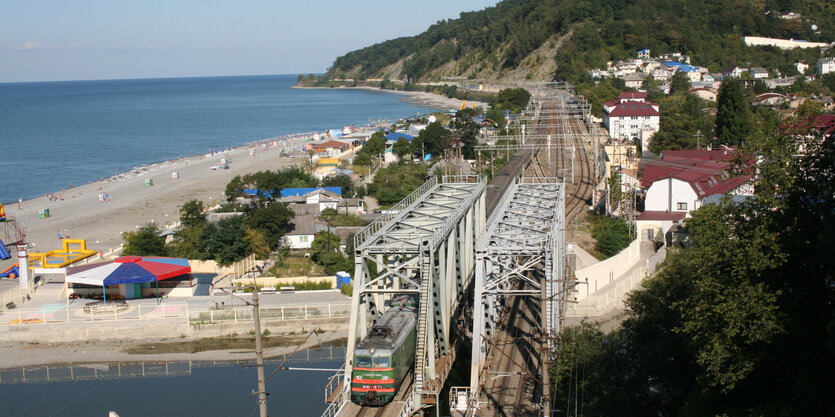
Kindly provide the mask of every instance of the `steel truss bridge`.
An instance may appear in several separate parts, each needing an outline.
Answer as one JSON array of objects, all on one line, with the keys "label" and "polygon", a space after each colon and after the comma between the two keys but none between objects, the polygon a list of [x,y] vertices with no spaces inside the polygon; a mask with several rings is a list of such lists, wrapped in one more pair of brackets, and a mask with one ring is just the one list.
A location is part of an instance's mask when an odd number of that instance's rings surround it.
[{"label": "steel truss bridge", "polygon": [[[434,177],[355,236],[355,264],[352,306],[344,369],[334,376],[326,389],[326,396],[331,404],[323,416],[407,416],[421,414],[433,406],[438,416],[441,392],[459,349],[461,338],[472,338],[472,363],[469,387],[451,387],[450,402],[455,415],[476,415],[477,410],[484,410],[484,398],[493,346],[493,338],[502,325],[502,312],[511,300],[527,299],[535,305],[536,327],[530,345],[537,345],[538,368],[530,370],[541,385],[540,404],[548,404],[548,355],[561,328],[565,295],[565,227],[566,175],[554,170],[561,178],[522,178],[524,168],[515,167],[510,181],[492,190],[503,194],[488,207],[486,179],[470,176]],[[415,367],[399,389],[394,401],[386,407],[364,408],[350,402],[352,360],[356,345],[398,294],[411,294],[419,298]],[[522,119],[531,134],[523,141],[509,147],[532,154],[542,149],[569,154],[568,133],[550,132],[555,123],[569,118],[584,119],[587,115],[587,104],[569,91],[543,86],[531,101]],[[549,415],[548,406],[542,406],[540,414]],[[552,133],[553,145],[547,143],[547,133]],[[531,155],[520,159],[531,164]]]}]

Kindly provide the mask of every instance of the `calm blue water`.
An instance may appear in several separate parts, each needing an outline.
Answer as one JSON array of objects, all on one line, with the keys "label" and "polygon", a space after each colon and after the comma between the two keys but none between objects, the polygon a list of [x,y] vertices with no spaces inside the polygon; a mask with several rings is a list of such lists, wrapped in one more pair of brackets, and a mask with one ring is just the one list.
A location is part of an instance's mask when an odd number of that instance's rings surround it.
[{"label": "calm blue water", "polygon": [[[204,367],[196,362],[190,366],[181,362],[170,364],[171,374],[164,376],[165,363],[145,363],[146,377],[140,364],[121,364],[122,379],[113,377],[117,370],[116,364],[73,365],[76,381],[46,382],[45,367],[26,368],[27,382],[21,382],[21,369],[2,370],[0,376],[6,377],[0,383],[0,415],[7,417],[27,417],[31,416],[70,417],[77,416],[106,417],[109,411],[116,411],[120,417],[190,417],[258,416],[257,402],[252,392],[256,387],[256,371],[254,367],[231,363],[215,367]],[[325,399],[325,385],[334,372],[312,371],[278,371],[267,383],[269,416],[321,416],[327,406]],[[315,360],[307,362],[290,362],[287,366],[311,368],[337,369],[343,364],[342,360]],[[69,371],[59,366],[50,370],[51,379],[68,379]],[[264,366],[267,377],[277,364],[269,363]],[[93,372],[98,372],[99,377],[93,378]]]},{"label": "calm blue water", "polygon": [[6,203],[57,191],[71,183],[78,185],[129,170],[133,167],[243,144],[262,139],[302,132],[322,131],[352,124],[367,124],[371,118],[395,119],[425,112],[427,110],[399,101],[396,95],[360,90],[304,90],[288,88],[296,82],[296,75],[259,76],[22,83],[0,84],[0,202]]}]

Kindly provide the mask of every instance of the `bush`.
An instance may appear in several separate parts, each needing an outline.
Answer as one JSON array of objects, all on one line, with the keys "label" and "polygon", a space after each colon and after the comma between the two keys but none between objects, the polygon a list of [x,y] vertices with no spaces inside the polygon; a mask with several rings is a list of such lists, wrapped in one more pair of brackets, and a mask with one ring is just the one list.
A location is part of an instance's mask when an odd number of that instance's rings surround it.
[{"label": "bush", "polygon": [[353,285],[351,284],[343,284],[341,287],[341,292],[345,295],[349,297],[351,297],[353,293]]},{"label": "bush", "polygon": [[600,215],[594,215],[590,217],[590,222],[592,223],[591,234],[597,240],[596,249],[606,258],[610,257],[618,253],[629,245],[631,241],[629,227],[626,223],[622,220]]}]

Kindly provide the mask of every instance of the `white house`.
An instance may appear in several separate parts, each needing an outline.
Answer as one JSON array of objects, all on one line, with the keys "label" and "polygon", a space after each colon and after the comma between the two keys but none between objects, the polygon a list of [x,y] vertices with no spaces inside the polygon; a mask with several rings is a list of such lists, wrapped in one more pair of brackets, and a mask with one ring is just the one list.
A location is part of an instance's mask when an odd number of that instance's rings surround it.
[{"label": "white house", "polygon": [[835,72],[835,58],[826,58],[818,60],[817,65],[817,74],[821,75],[833,72]]},{"label": "white house", "polygon": [[726,70],[724,75],[728,77],[739,78],[743,73],[748,72],[748,68],[735,67],[733,67]]},{"label": "white house", "polygon": [[642,84],[644,79],[641,75],[637,73],[633,73],[628,75],[624,78],[625,86],[629,88],[640,88]]},{"label": "white house", "polygon": [[809,66],[808,64],[801,62],[797,62],[794,64],[797,70],[800,74],[805,74],[805,73]]},{"label": "white house", "polygon": [[637,54],[638,58],[644,59],[648,59],[651,57],[650,54],[650,49],[643,49],[638,51],[637,50]]},{"label": "white house", "polygon": [[752,75],[754,79],[764,79],[769,77],[769,75],[768,71],[764,68],[751,68],[750,70],[750,74]]},{"label": "white house", "polygon": [[708,198],[716,199],[724,195],[741,196],[753,196],[753,186],[750,182],[752,175],[743,175],[733,176],[729,173],[730,159],[734,157],[733,149],[725,149],[702,151],[666,151],[662,153],[663,159],[650,161],[644,168],[642,184],[645,189],[644,211],[638,218],[639,230],[654,230],[650,233],[654,235],[659,231],[665,234],[673,224],[689,216],[690,211],[700,208]]},{"label": "white house", "polygon": [[611,138],[620,138],[626,140],[631,140],[641,137],[641,130],[649,130],[655,132],[659,131],[660,118],[659,107],[657,103],[646,102],[646,93],[639,93],[629,92],[620,94],[618,99],[604,103],[604,122]]},{"label": "white house", "polygon": [[299,215],[297,214],[291,223],[293,225],[293,229],[282,237],[282,244],[288,246],[292,249],[310,249],[316,234],[315,220],[315,216],[311,214],[305,215]]}]

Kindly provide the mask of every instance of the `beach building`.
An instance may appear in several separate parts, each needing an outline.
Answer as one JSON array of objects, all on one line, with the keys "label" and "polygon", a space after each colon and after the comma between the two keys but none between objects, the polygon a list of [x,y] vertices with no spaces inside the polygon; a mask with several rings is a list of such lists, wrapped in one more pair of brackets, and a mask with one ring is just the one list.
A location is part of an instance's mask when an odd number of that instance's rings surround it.
[{"label": "beach building", "polygon": [[191,268],[187,259],[155,257],[123,256],[110,261],[97,262],[67,268],[66,281],[70,297],[83,297],[97,299],[104,301],[144,298],[156,298],[164,296],[192,296],[192,283]]},{"label": "beach building", "polygon": [[311,150],[317,155],[324,157],[336,158],[351,148],[350,143],[345,143],[344,141],[330,140],[325,142],[311,145]]}]

